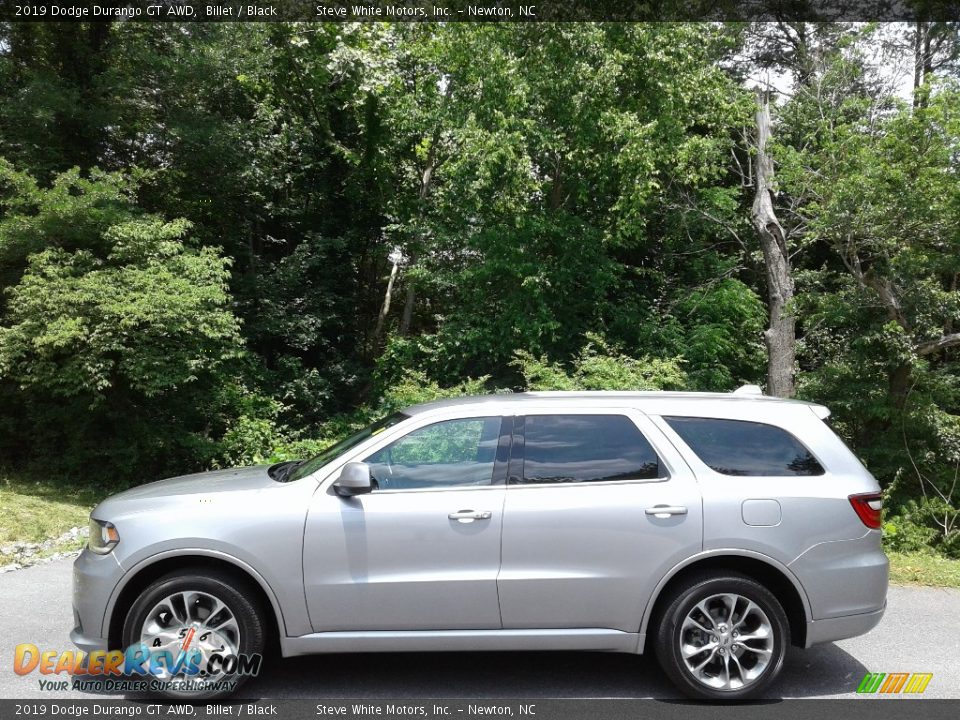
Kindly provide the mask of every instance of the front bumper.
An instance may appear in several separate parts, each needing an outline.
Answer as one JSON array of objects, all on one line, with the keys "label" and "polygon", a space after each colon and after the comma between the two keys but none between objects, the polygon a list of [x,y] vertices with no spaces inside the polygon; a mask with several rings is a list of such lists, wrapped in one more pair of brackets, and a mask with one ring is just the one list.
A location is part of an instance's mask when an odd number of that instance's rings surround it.
[{"label": "front bumper", "polygon": [[70,632],[69,636],[72,643],[81,650],[88,654],[95,651],[104,651],[108,650],[108,642],[107,638],[84,635],[82,627],[78,625]]},{"label": "front bumper", "polygon": [[73,565],[73,590],[72,599],[75,627],[70,634],[70,640],[82,650],[87,651],[107,649],[109,630],[106,620],[106,611],[112,594],[124,572],[114,554],[99,555],[84,549]]}]

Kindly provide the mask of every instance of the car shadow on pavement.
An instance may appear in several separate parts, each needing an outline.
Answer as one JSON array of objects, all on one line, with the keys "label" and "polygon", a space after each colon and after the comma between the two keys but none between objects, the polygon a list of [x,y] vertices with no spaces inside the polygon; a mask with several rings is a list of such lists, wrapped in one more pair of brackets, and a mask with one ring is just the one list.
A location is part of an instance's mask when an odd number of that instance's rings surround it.
[{"label": "car shadow on pavement", "polygon": [[[481,698],[636,698],[681,699],[652,656],[580,652],[476,652],[472,653],[384,653],[323,655],[271,660],[264,673],[240,689],[237,694],[245,698],[441,698],[458,697]],[[765,696],[770,699],[832,696],[853,694],[868,669],[854,657],[832,643],[803,651],[791,647],[781,676]]]},{"label": "car shadow on pavement", "polygon": [[771,689],[771,694],[776,693],[778,697],[802,698],[807,697],[853,696],[864,677],[870,670],[859,660],[834,643],[827,643],[804,650],[790,647],[780,678]]}]

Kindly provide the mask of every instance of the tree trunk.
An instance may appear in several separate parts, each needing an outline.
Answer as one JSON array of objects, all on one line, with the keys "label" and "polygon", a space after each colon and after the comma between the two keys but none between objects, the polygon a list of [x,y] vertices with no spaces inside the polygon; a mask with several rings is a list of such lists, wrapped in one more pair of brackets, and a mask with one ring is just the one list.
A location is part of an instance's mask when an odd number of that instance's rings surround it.
[{"label": "tree trunk", "polygon": [[[422,172],[420,185],[418,193],[418,214],[422,216],[425,204],[432,188],[433,176],[437,166],[436,144],[439,140],[439,124],[433,136],[425,167]],[[409,335],[416,299],[416,289],[414,283],[407,281],[405,302],[400,327],[400,334],[404,336]],[[416,261],[416,252],[411,250],[409,264],[412,268]]]},{"label": "tree trunk", "polygon": [[[434,174],[443,162],[438,155],[438,145],[441,138],[442,124],[439,119],[434,127],[424,168],[421,175],[418,193],[418,215],[422,218],[426,203],[432,189]],[[405,302],[400,327],[400,334],[405,336],[409,334],[416,301],[416,288],[413,283],[407,282]],[[417,252],[416,247],[410,247],[408,267],[413,267],[417,260]],[[453,83],[449,81],[444,91],[444,103],[448,102],[452,95]]]},{"label": "tree trunk", "polygon": [[374,353],[378,350],[381,344],[384,326],[390,310],[391,303],[394,284],[398,273],[399,265],[399,261],[394,261],[392,267],[382,305],[379,313],[374,332],[372,347]]},{"label": "tree trunk", "polygon": [[920,99],[920,95],[919,90],[923,82],[923,43],[924,27],[925,23],[917,21],[914,25],[913,50],[914,75],[913,80],[913,108],[919,107]]},{"label": "tree trunk", "polygon": [[888,391],[894,408],[898,411],[904,411],[909,393],[912,374],[912,366],[909,364],[901,364],[888,373]]},{"label": "tree trunk", "polygon": [[927,91],[920,89],[928,80],[933,71],[932,22],[919,21],[914,23],[914,34],[913,51],[914,57],[913,100],[913,108],[927,107]]},{"label": "tree trunk", "polygon": [[774,211],[773,200],[775,177],[773,160],[767,148],[771,130],[769,97],[765,92],[758,95],[759,106],[756,113],[757,133],[755,172],[756,193],[752,208],[752,220],[759,236],[763,252],[768,290],[769,324],[764,336],[768,352],[767,394],[779,397],[792,397],[795,391],[794,370],[796,351],[796,336],[795,319],[789,307],[794,295],[794,285],[785,233]]},{"label": "tree trunk", "polygon": [[400,334],[405,336],[409,334],[416,297],[416,291],[413,283],[408,283],[407,286],[404,307],[401,319],[400,330]]}]

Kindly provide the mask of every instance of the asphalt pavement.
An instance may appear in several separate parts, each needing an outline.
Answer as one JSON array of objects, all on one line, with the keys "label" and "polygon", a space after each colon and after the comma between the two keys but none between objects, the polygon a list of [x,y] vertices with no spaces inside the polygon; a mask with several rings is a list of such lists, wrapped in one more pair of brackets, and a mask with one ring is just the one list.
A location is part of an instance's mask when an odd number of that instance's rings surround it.
[{"label": "asphalt pavement", "polygon": [[[244,698],[532,698],[673,698],[678,696],[651,658],[617,654],[517,652],[511,653],[364,654],[332,655],[273,660],[262,674],[239,691]],[[802,650],[791,648],[782,676],[766,694],[778,698],[851,698],[866,672],[933,672],[925,697],[960,698],[960,590],[917,587],[890,587],[887,612],[880,625],[865,636]],[[0,699],[96,697],[75,691],[40,691],[37,672],[21,677],[13,672],[14,645],[24,641],[55,651],[74,649],[67,636],[71,628],[71,560],[61,560],[0,575]]]}]

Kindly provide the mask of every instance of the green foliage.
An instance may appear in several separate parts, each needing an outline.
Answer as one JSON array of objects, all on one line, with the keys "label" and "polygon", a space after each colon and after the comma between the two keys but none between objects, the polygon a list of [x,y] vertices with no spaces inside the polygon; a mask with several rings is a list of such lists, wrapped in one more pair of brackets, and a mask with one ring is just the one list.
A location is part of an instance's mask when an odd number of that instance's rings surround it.
[{"label": "green foliage", "polygon": [[283,438],[275,438],[269,455],[265,460],[270,464],[283,461],[308,459],[319,454],[328,447],[344,437],[349,433],[342,433],[332,438],[322,437],[290,440]]},{"label": "green foliage", "polygon": [[[487,391],[488,378],[467,379],[451,387],[442,387],[435,381],[430,379],[422,372],[409,370],[383,391],[381,396],[371,405],[362,406],[347,414],[336,416],[323,423],[308,437],[295,430],[274,428],[273,445],[269,457],[270,462],[314,456],[330,445],[380,418],[413,405],[445,398],[483,394]],[[256,439],[269,437],[266,433]]]},{"label": "green foliage", "polygon": [[883,524],[883,544],[885,549],[895,552],[918,552],[929,551],[937,536],[935,530],[923,524],[914,521],[902,515],[896,515],[886,519]]},{"label": "green foliage", "polygon": [[0,330],[0,372],[23,390],[38,389],[57,397],[88,396],[95,405],[106,401],[109,389],[119,385],[149,398],[175,391],[216,370],[239,351],[238,321],[224,308],[228,301],[226,261],[209,247],[196,252],[186,251],[182,243],[190,226],[182,221],[167,223],[154,219],[142,219],[108,227],[101,239],[112,246],[102,260],[87,250],[48,249],[30,256],[28,266],[19,283],[8,291],[7,326]]},{"label": "green foliage", "polygon": [[105,173],[94,169],[87,178],[82,176],[79,168],[73,168],[55,177],[50,188],[41,188],[33,177],[0,157],[0,207],[3,211],[0,221],[0,279],[5,288],[17,283],[31,254],[55,248],[70,252],[82,249],[93,252],[102,257],[108,250],[104,229],[131,220],[134,213],[134,183],[130,178],[118,173]]},{"label": "green foliage", "polygon": [[912,584],[930,586],[960,588],[960,561],[936,555],[926,551],[909,554],[904,554],[888,551],[888,555],[890,562],[890,583],[895,584]]},{"label": "green foliage", "polygon": [[18,428],[7,441],[26,435],[33,452],[74,470],[92,461],[126,479],[147,468],[207,460],[202,446],[212,438],[198,427],[210,424],[197,414],[209,409],[230,366],[243,353],[238,322],[228,308],[228,261],[211,248],[190,248],[190,224],[182,219],[169,222],[143,213],[117,191],[126,184],[118,176],[96,175],[83,181],[71,170],[44,191],[20,174],[7,201],[8,213],[0,222],[0,234],[12,269],[26,246],[39,250],[27,255],[21,276],[6,292],[6,310],[0,330],[0,375],[3,393],[20,397],[19,407]]},{"label": "green foliage", "polygon": [[0,457],[13,467],[39,458],[79,477],[113,478],[120,485],[193,469],[307,456],[386,412],[438,397],[513,389],[681,389],[726,391],[765,376],[766,279],[750,215],[754,95],[745,79],[768,67],[795,81],[789,95],[773,98],[778,214],[787,232],[797,289],[799,393],[833,409],[833,424],[887,491],[891,548],[956,550],[957,467],[960,460],[960,193],[955,152],[960,143],[960,89],[956,84],[956,27],[934,23],[938,64],[905,104],[876,66],[876,25],[651,23],[503,24],[283,24],[6,23],[0,30]]},{"label": "green foliage", "polygon": [[926,497],[919,500],[911,499],[900,505],[895,514],[886,519],[883,526],[885,547],[897,552],[909,552],[936,551],[946,556],[960,559],[960,513],[954,505],[939,497]]},{"label": "green foliage", "polygon": [[428,378],[424,373],[416,371],[409,371],[398,383],[387,389],[377,406],[378,414],[385,415],[412,405],[423,403],[438,399],[472,395],[484,394],[489,377],[474,378],[468,378],[450,387],[442,387],[435,381]]},{"label": "green foliage", "polygon": [[228,386],[227,391],[232,395],[229,406],[233,411],[227,422],[222,438],[218,441],[217,454],[214,463],[222,467],[232,467],[264,464],[276,454],[276,447],[284,433],[278,424],[277,418],[283,408],[281,404],[271,398],[244,391],[237,386]]},{"label": "green foliage", "polygon": [[683,358],[660,359],[647,357],[636,359],[622,354],[609,346],[600,336],[590,335],[588,343],[574,360],[569,371],[555,364],[524,351],[517,351],[514,363],[524,378],[526,390],[685,390],[688,379],[682,367]]},{"label": "green foliage", "polygon": [[563,391],[580,390],[575,379],[563,368],[550,362],[544,358],[538,358],[525,351],[516,351],[514,363],[524,378],[526,388],[530,390]]},{"label": "green foliage", "polygon": [[[390,462],[400,464],[439,463],[453,463],[470,462],[476,460],[477,454],[487,421],[480,419],[468,419],[429,426],[415,431],[392,445],[390,451]],[[494,422],[499,426],[499,417]]]},{"label": "green foliage", "polygon": [[782,184],[803,219],[802,241],[820,260],[799,273],[797,307],[804,329],[799,358],[808,371],[800,377],[800,394],[831,406],[835,425],[888,491],[891,547],[907,550],[931,545],[952,553],[957,541],[956,510],[960,503],[956,480],[960,451],[960,400],[956,351],[950,341],[960,317],[960,255],[955,154],[960,134],[960,96],[954,80],[918,89],[913,107],[879,90],[881,81],[866,67],[866,45],[854,33],[845,52],[826,53],[807,84],[784,108],[785,141],[779,150]]},{"label": "green foliage", "polygon": [[697,289],[678,303],[676,312],[684,328],[680,348],[689,369],[689,388],[705,391],[729,391],[747,383],[756,383],[764,376],[766,356],[762,335],[766,319],[766,308],[757,293],[743,282],[733,278],[725,278],[701,291]]}]

